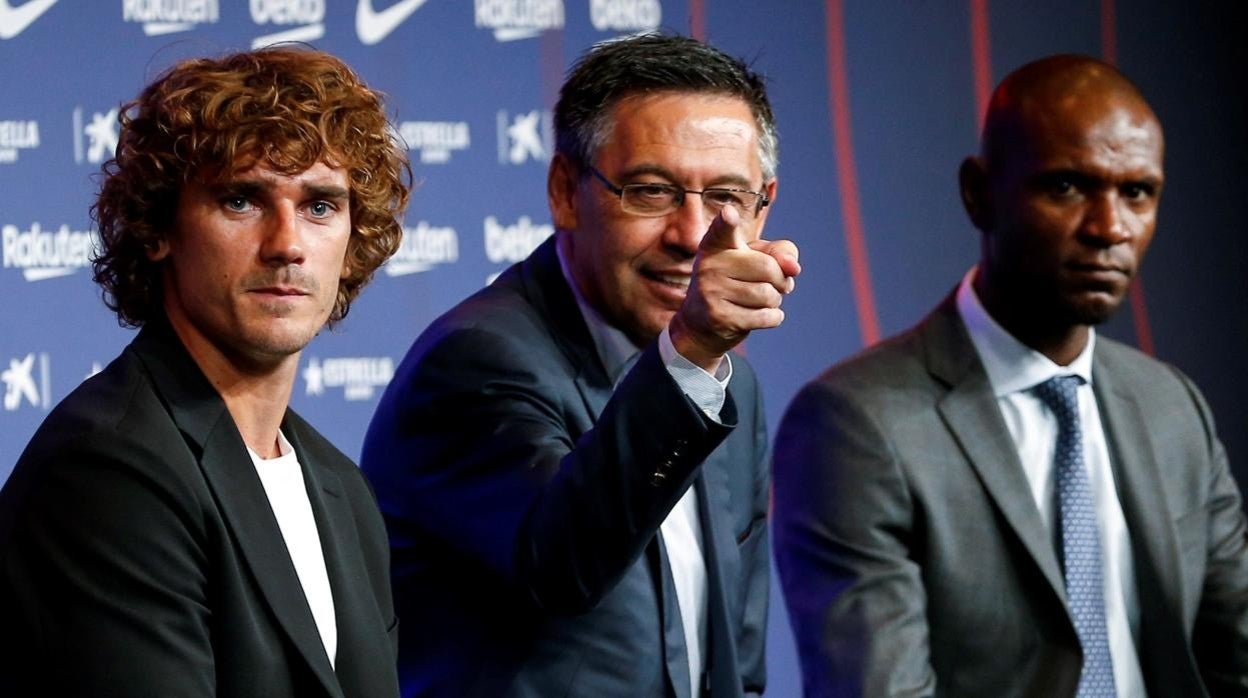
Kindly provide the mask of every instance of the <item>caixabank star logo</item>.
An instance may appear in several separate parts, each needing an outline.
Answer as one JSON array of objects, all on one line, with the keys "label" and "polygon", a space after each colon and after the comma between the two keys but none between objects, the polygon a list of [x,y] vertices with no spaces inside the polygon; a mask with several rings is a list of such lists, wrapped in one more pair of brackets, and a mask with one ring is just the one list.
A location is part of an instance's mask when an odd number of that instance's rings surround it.
[{"label": "caixabank star logo", "polygon": [[0,384],[3,384],[3,397],[1,403],[5,411],[12,412],[27,406],[45,410],[51,406],[50,391],[50,359],[48,353],[32,352],[20,357],[9,358],[7,368],[0,369]]}]

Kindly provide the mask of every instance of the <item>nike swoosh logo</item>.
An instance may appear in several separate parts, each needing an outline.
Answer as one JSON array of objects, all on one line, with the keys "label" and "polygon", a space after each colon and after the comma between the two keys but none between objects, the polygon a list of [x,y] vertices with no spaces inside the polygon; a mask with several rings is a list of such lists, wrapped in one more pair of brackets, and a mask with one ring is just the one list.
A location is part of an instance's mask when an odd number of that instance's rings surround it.
[{"label": "nike swoosh logo", "polygon": [[372,45],[379,42],[387,36],[427,1],[425,0],[402,0],[388,8],[379,12],[374,9],[372,0],[359,0],[357,7],[356,20],[356,26],[357,34],[361,42],[366,45]]},{"label": "nike swoosh logo", "polygon": [[0,39],[10,39],[17,36],[52,6],[58,1],[56,0],[31,0],[18,7],[13,7],[10,0],[0,0]]}]

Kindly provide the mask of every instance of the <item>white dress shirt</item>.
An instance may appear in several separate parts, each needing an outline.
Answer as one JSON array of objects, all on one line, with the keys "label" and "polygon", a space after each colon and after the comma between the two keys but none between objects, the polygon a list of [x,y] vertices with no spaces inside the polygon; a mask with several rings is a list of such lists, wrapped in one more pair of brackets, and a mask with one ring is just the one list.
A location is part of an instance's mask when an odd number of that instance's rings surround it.
[{"label": "white dress shirt", "polygon": [[[705,664],[703,649],[707,643],[706,597],[706,571],[696,491],[690,486],[660,526],[660,535],[665,546],[674,583],[686,646],[691,694],[698,697]],[[665,327],[659,338],[659,350],[668,371],[681,389],[708,417],[718,422],[726,396],[726,388],[732,372],[730,359],[726,356],[714,376],[689,361],[677,352]],[[563,275],[573,293],[596,347],[597,353],[613,383],[618,384],[641,352],[622,331],[608,324],[604,318],[585,301],[575,284],[561,249],[556,246]]]},{"label": "white dress shirt", "polygon": [[248,451],[261,481],[280,530],[331,665],[335,666],[337,639],[335,609],[317,525],[311,507],[301,467],[296,454],[284,435],[278,432],[280,456],[272,459],[263,459],[249,447]]},{"label": "white dress shirt", "polygon": [[1086,347],[1069,366],[1061,366],[1018,341],[988,315],[976,295],[972,283],[976,269],[966,274],[957,292],[957,308],[989,378],[999,408],[1015,444],[1041,518],[1056,546],[1055,512],[1056,506],[1054,458],[1059,425],[1056,417],[1030,389],[1057,375],[1078,375],[1085,381],[1077,389],[1084,458],[1095,507],[1103,562],[1104,600],[1109,644],[1118,696],[1125,698],[1146,696],[1135,642],[1139,629],[1139,608],[1130,537],[1116,489],[1106,440],[1092,386],[1092,361],[1096,333],[1090,328]]}]

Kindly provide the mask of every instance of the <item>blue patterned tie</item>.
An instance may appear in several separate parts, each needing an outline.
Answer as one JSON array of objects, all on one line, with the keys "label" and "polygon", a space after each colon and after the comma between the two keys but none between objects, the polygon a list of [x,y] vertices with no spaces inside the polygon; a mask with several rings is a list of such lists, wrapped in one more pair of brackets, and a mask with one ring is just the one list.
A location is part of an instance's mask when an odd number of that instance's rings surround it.
[{"label": "blue patterned tie", "polygon": [[1079,376],[1066,375],[1054,377],[1034,388],[1036,395],[1054,412],[1059,424],[1055,455],[1060,541],[1069,609],[1083,650],[1084,661],[1076,695],[1080,698],[1116,697],[1112,660],[1109,649],[1103,592],[1102,560],[1096,512],[1084,460],[1076,388],[1084,381]]}]

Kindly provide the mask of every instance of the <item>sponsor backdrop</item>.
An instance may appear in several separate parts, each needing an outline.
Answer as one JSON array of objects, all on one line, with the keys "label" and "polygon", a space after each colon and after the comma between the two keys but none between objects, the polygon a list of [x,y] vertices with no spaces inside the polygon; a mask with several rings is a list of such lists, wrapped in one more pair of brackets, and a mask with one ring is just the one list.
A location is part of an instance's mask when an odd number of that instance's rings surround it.
[{"label": "sponsor backdrop", "polygon": [[[866,1],[604,0],[0,0],[0,379],[0,482],[51,405],[115,355],[131,336],[101,304],[88,269],[94,234],[88,210],[100,165],[115,149],[118,105],[177,59],[284,41],[303,41],[339,54],[388,96],[395,127],[408,146],[419,186],[406,219],[403,249],[379,274],[338,331],[324,333],[305,351],[293,404],[347,453],[356,457],[376,400],[410,342],[432,318],[485,283],[552,233],[544,197],[544,176],[552,145],[550,111],[566,65],[588,45],[617,35],[661,27],[699,36],[751,61],[769,76],[781,133],[781,187],[767,232],[797,240],[805,270],[783,328],[751,337],[746,348],[763,381],[772,427],[799,385],[829,363],[916,322],[970,266],[978,245],[958,203],[954,176],[960,159],[975,148],[977,121],[991,84],[1024,61],[1061,50],[1091,53],[1118,63],[1141,84],[1168,129],[1168,177],[1160,227],[1140,288],[1105,332],[1178,364],[1204,385],[1243,483],[1247,453],[1243,357],[1248,355],[1248,280],[1239,181],[1248,159],[1240,128],[1248,119],[1243,98],[1244,24],[1231,9],[1179,7],[1179,3],[1072,0],[1038,3],[947,0]],[[800,689],[786,617],[776,594],[771,629],[772,694],[794,696]]]}]

